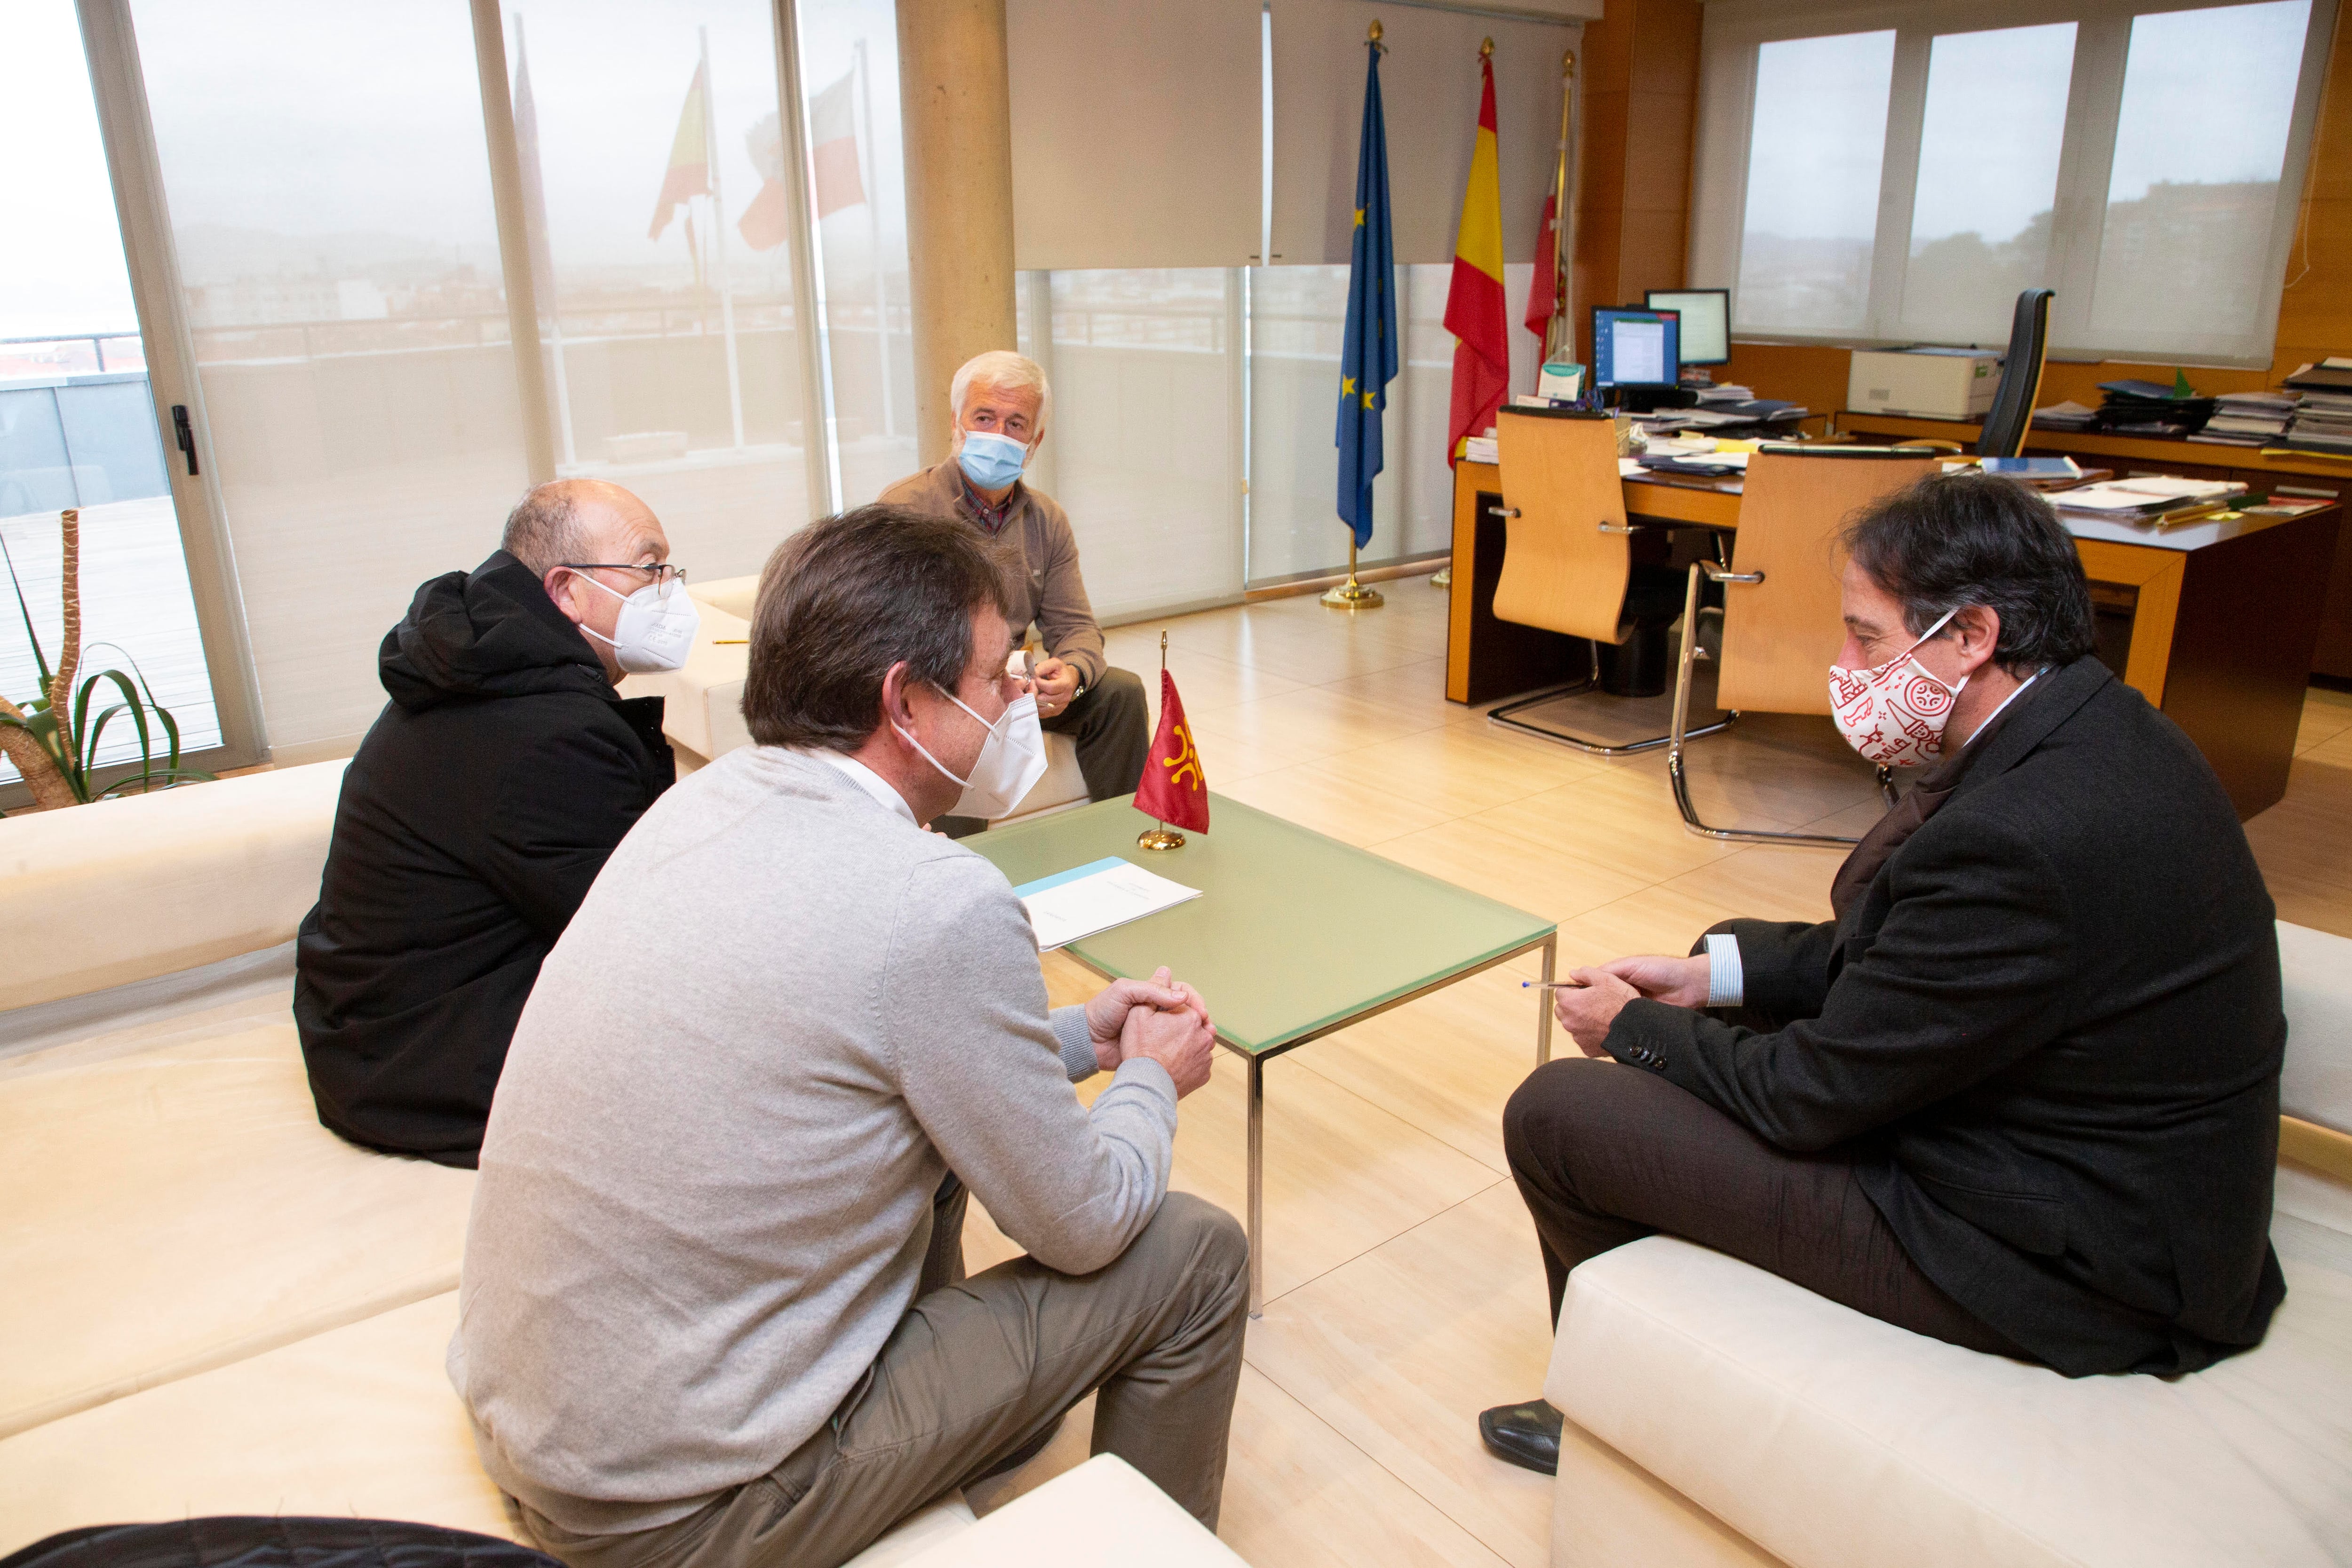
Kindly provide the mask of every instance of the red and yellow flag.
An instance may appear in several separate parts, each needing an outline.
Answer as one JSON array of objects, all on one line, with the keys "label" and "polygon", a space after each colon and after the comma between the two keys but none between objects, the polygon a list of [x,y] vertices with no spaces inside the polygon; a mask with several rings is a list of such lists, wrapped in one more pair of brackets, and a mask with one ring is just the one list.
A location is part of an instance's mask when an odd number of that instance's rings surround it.
[{"label": "red and yellow flag", "polygon": [[708,123],[706,82],[703,67],[698,66],[683,109],[647,237],[658,240],[678,208],[692,196],[709,194]]},{"label": "red and yellow flag", "polygon": [[1171,675],[1163,668],[1160,720],[1134,801],[1136,809],[1173,826],[1203,833],[1209,829],[1209,805],[1202,763]]},{"label": "red and yellow flag", "polygon": [[1444,325],[1456,339],[1449,424],[1449,461],[1460,459],[1466,437],[1482,434],[1492,425],[1509,387],[1508,325],[1503,279],[1504,261],[1497,164],[1496,115],[1491,59],[1481,55],[1482,99]]}]

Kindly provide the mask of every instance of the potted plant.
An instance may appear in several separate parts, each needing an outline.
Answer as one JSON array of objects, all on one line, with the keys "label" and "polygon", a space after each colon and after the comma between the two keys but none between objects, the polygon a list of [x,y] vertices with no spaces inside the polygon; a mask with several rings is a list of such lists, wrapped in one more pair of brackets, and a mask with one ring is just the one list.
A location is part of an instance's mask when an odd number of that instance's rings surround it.
[{"label": "potted plant", "polygon": [[[181,741],[177,721],[156,700],[136,661],[124,655],[138,679],[111,668],[83,675],[79,576],[79,511],[71,508],[61,512],[63,623],[59,665],[52,671],[34,626],[5,538],[0,538],[0,558],[5,560],[37,670],[39,690],[21,705],[0,695],[0,752],[16,765],[32,792],[36,811],[84,804],[116,795],[145,792],[214,776],[180,766]],[[105,785],[96,782],[98,747],[110,722],[127,717],[139,742],[139,770]],[[154,751],[157,728],[166,744],[160,766]],[[94,717],[90,712],[94,694],[105,701]]]}]

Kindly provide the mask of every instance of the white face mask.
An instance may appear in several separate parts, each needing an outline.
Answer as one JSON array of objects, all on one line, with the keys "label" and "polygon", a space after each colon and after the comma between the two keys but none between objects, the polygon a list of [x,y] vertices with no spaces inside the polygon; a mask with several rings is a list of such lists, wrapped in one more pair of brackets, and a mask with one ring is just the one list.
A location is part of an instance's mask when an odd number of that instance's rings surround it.
[{"label": "white face mask", "polygon": [[698,627],[698,609],[678,579],[656,582],[625,596],[585,572],[574,571],[574,575],[623,602],[613,637],[605,637],[583,623],[578,628],[585,635],[614,648],[615,661],[625,673],[649,673],[677,669],[684,664]]},{"label": "white face mask", "polygon": [[993,726],[961,700],[942,689],[942,694],[987,729],[987,735],[969,778],[960,778],[947,769],[903,727],[892,724],[942,775],[961,786],[962,793],[948,815],[992,820],[1011,811],[1043,777],[1048,764],[1034,697],[1026,692],[1015,697]]},{"label": "white face mask", "polygon": [[1942,737],[1958,696],[1967,684],[1965,676],[1957,685],[1948,685],[1908,656],[1937,633],[1958,612],[1949,612],[1902,654],[1876,667],[1858,670],[1832,665],[1828,678],[1833,720],[1843,737],[1864,759],[1884,766],[1913,766],[1934,761],[1942,753]]}]

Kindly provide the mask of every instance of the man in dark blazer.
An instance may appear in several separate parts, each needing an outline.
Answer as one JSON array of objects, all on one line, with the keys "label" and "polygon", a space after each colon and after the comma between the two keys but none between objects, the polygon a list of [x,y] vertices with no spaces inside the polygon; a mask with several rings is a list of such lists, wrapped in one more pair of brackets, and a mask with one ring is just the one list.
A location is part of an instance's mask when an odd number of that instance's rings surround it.
[{"label": "man in dark blazer", "polygon": [[658,697],[623,699],[614,688],[626,671],[674,667],[692,637],[695,615],[656,516],[628,490],[595,480],[557,480],[533,489],[508,518],[502,547],[471,573],[451,572],[425,583],[380,649],[380,677],[391,699],[345,772],[318,903],[298,929],[294,1013],[320,1122],[352,1142],[471,1169],[514,1027],[545,958],[621,839],[675,777]]},{"label": "man in dark blazer", "polygon": [[[1575,973],[1556,1013],[1587,1057],[1538,1068],[1506,1110],[1507,1152],[1543,1247],[1555,1321],[1569,1271],[1592,1255],[1656,1231],[1678,1235],[1764,1268],[1862,1311],[1956,1344],[2047,1364],[2064,1373],[2189,1372],[2259,1342],[2285,1289],[2268,1236],[2284,1031],[2273,905],[2227,795],[2193,743],[2094,657],[2091,608],[2077,553],[2046,502],[2014,482],[1966,473],[1928,479],[1869,509],[1847,529],[1843,605],[1848,634],[1832,684],[1841,728],[1867,758],[1925,763],[1916,784],[1856,848],[1834,879],[1832,921],[1725,921],[1687,958],[1636,957]],[[1498,1456],[1540,1471],[1555,1468],[1561,1417],[1542,1401],[1484,1412],[1481,1432]]]}]

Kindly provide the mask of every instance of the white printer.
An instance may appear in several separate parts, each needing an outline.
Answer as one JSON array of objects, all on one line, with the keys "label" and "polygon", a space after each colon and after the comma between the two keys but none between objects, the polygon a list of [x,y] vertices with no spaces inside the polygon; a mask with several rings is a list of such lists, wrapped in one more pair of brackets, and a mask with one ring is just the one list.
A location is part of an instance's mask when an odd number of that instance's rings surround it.
[{"label": "white printer", "polygon": [[1855,412],[1951,419],[1979,418],[1990,411],[1997,387],[2003,355],[1995,350],[1917,348],[1895,351],[1853,351],[1845,407]]}]

